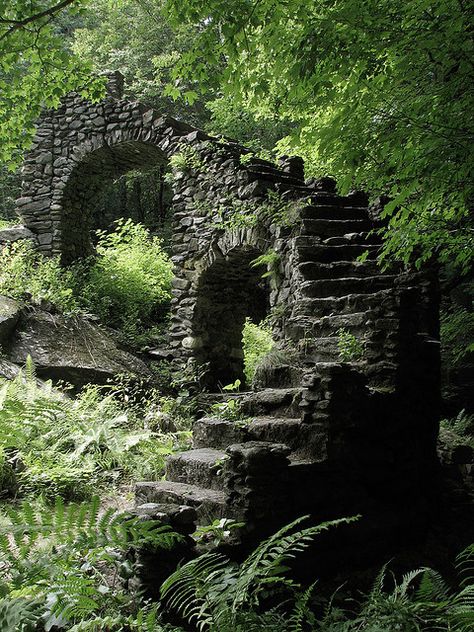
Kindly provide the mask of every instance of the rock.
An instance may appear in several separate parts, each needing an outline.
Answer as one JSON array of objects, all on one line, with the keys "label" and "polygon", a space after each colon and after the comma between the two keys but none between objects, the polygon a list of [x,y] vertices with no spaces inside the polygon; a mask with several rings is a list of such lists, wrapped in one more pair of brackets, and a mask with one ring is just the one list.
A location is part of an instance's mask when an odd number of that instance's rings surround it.
[{"label": "rock", "polygon": [[14,300],[4,296],[0,296],[0,347],[6,343],[17,324],[20,317],[21,310],[19,304]]},{"label": "rock", "polygon": [[0,357],[0,378],[4,378],[10,380],[15,379],[18,375],[20,371],[20,367],[7,360],[4,358]]},{"label": "rock", "polygon": [[5,245],[24,239],[36,240],[34,233],[24,226],[20,225],[16,225],[11,227],[0,230],[0,246]]},{"label": "rock", "polygon": [[67,317],[38,310],[23,314],[7,350],[8,359],[17,364],[24,364],[29,354],[34,361],[38,377],[45,379],[60,380],[67,382],[78,388],[88,383],[102,384],[117,374],[149,375],[149,370],[143,361],[118,347],[111,335],[96,325],[81,317]]}]

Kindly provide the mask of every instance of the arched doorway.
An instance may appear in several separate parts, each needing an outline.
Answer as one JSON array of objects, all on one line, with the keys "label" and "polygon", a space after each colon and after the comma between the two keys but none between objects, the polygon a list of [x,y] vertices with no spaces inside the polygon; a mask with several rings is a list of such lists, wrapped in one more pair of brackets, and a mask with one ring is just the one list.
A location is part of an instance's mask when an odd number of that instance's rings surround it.
[{"label": "arched doorway", "polygon": [[[61,245],[61,258],[64,263],[69,263],[75,259],[89,255],[93,252],[91,237],[91,230],[99,224],[94,218],[94,213],[97,209],[101,193],[113,180],[131,171],[146,171],[161,166],[163,171],[167,162],[165,156],[155,145],[139,141],[129,141],[110,146],[106,144],[86,155],[83,159],[72,171],[66,183],[61,201],[62,212],[60,219]],[[111,212],[112,219],[127,215],[126,209],[119,209]]]},{"label": "arched doorway", "polygon": [[205,386],[211,390],[215,390],[238,379],[245,388],[242,334],[245,321],[249,316],[256,324],[266,317],[270,307],[268,282],[262,276],[262,267],[252,267],[251,262],[263,253],[251,246],[239,246],[218,257],[214,261],[201,275],[197,288],[197,299],[193,324],[194,337],[198,342],[195,357],[197,364],[206,368],[203,380]]}]

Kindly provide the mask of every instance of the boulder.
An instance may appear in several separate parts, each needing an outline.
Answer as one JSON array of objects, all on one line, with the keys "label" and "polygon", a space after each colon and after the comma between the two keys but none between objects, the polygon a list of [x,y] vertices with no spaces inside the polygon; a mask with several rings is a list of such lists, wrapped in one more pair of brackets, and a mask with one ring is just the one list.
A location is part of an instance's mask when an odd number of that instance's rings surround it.
[{"label": "boulder", "polygon": [[14,300],[4,296],[0,296],[0,347],[2,347],[6,344],[17,324],[20,317],[21,309],[19,304]]},{"label": "boulder", "polygon": [[130,353],[118,347],[113,338],[113,334],[84,318],[77,316],[66,317],[62,315],[54,315],[42,310],[31,310],[23,313],[21,319],[6,351],[7,358],[13,363],[23,365],[30,354],[35,366],[38,377],[44,379],[61,380],[79,388],[89,383],[103,384],[118,374],[145,376],[151,375],[144,362]]},{"label": "boulder", "polygon": [[0,378],[4,378],[10,380],[15,379],[18,375],[20,371],[20,367],[0,356]]},{"label": "boulder", "polygon": [[28,239],[36,241],[36,237],[32,231],[22,225],[16,225],[0,230],[0,246],[5,245],[18,241],[22,239]]}]

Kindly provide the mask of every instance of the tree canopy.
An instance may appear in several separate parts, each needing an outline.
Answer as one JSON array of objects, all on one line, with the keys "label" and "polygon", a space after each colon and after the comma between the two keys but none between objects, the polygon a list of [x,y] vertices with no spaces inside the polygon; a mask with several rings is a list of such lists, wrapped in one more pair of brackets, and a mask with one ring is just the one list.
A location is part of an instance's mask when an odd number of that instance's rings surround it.
[{"label": "tree canopy", "polygon": [[454,260],[465,270],[472,261],[473,229],[469,216],[473,195],[473,89],[474,83],[472,6],[463,0],[371,0],[361,3],[354,0],[206,0],[166,0],[166,9],[172,21],[188,24],[200,32],[193,49],[183,54],[175,70],[175,83],[169,92],[177,97],[182,79],[193,79],[196,92],[211,83],[260,116],[275,113],[296,123],[294,132],[279,143],[279,149],[305,156],[310,173],[337,176],[343,192],[354,186],[393,198],[384,210],[391,222],[385,252],[407,260],[414,257],[420,263],[437,253],[445,263]]},{"label": "tree canopy", "polygon": [[70,91],[79,90],[92,99],[98,99],[103,93],[103,81],[91,76],[90,65],[68,52],[61,24],[65,14],[71,19],[78,19],[88,7],[84,0],[0,0],[0,162],[8,163],[14,167],[21,159],[21,152],[29,143],[34,132],[34,124],[43,107],[58,107],[61,98]]}]

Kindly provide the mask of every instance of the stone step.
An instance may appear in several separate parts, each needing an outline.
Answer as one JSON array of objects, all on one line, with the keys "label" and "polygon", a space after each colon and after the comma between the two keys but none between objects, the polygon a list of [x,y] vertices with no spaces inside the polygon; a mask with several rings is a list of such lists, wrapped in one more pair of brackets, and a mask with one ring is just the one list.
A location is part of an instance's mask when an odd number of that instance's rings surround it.
[{"label": "stone step", "polygon": [[186,483],[209,489],[219,490],[223,490],[223,480],[221,475],[222,469],[219,464],[225,458],[225,453],[221,451],[207,447],[187,451],[169,456],[166,463],[166,479],[169,481]]},{"label": "stone step", "polygon": [[337,314],[325,316],[321,318],[316,318],[309,316],[300,316],[288,319],[285,324],[285,334],[294,339],[303,338],[307,336],[320,337],[334,336],[339,329],[344,329],[355,335],[365,333],[373,322],[374,317],[373,312],[367,311],[348,314]]},{"label": "stone step", "polygon": [[371,294],[392,287],[397,275],[378,275],[364,278],[358,277],[352,277],[332,279],[325,279],[305,281],[300,286],[301,292],[303,296],[311,298],[340,297],[355,293],[360,294]]},{"label": "stone step", "polygon": [[301,276],[306,280],[331,279],[346,277],[364,277],[382,274],[379,265],[374,261],[367,261],[363,262],[353,261],[340,261],[329,263],[324,263],[308,261],[300,263],[298,267]]},{"label": "stone step", "polygon": [[300,215],[303,220],[369,220],[367,208],[361,207],[340,207],[320,205],[312,205],[302,208],[300,211]]},{"label": "stone step", "polygon": [[363,207],[367,208],[368,202],[368,197],[365,193],[357,191],[344,196],[338,195],[335,193],[324,191],[321,192],[317,191],[311,195],[310,200],[312,204],[323,204],[334,205],[340,207]]},{"label": "stone step", "polygon": [[193,446],[195,449],[206,448],[211,448],[216,451],[220,450],[224,450],[230,445],[245,442],[251,440],[248,431],[249,424],[245,422],[224,420],[216,417],[204,417],[195,421],[193,425]]},{"label": "stone step", "polygon": [[301,225],[301,234],[318,236],[322,238],[333,237],[340,237],[352,233],[357,233],[368,232],[372,227],[369,220],[361,219],[350,219],[346,220],[328,219],[303,219]]},{"label": "stone step", "polygon": [[295,417],[299,416],[299,402],[301,399],[302,389],[297,387],[291,388],[264,389],[264,390],[241,394],[239,398],[241,412],[245,415],[271,415],[278,418],[287,417]]},{"label": "stone step", "polygon": [[305,362],[310,364],[321,363],[332,363],[341,361],[339,345],[339,338],[336,336],[329,336],[327,337],[318,337],[308,338],[301,340],[301,347],[305,357],[304,358]]},{"label": "stone step", "polygon": [[156,503],[186,505],[196,509],[197,518],[198,524],[210,524],[214,519],[226,516],[226,496],[223,492],[215,490],[202,488],[197,486],[179,482],[164,481],[152,482],[146,481],[136,483],[135,490],[136,503],[139,505],[146,503]]},{"label": "stone step", "polygon": [[256,417],[247,423],[226,421],[210,417],[203,418],[195,422],[193,426],[193,445],[197,448],[204,446],[212,446],[215,451],[222,450],[235,443],[245,443],[251,441],[262,441],[270,443],[282,443],[290,447],[292,459],[307,456],[314,460],[319,460],[325,457],[326,431],[322,426],[315,424],[303,424],[299,418],[279,418],[263,417]]},{"label": "stone step", "polygon": [[317,318],[329,315],[358,313],[373,310],[379,308],[384,305],[388,307],[390,303],[393,303],[393,292],[389,289],[385,289],[369,294],[351,294],[341,297],[305,298],[299,300],[295,305],[293,309],[292,317],[305,316],[311,316]]},{"label": "stone step", "polygon": [[296,387],[300,384],[304,373],[303,368],[289,364],[280,364],[272,366],[262,364],[257,366],[254,378],[252,383],[258,388],[279,388]]},{"label": "stone step", "polygon": [[368,259],[375,259],[379,252],[381,246],[365,243],[357,244],[345,243],[341,245],[322,244],[317,237],[309,236],[300,236],[295,238],[296,249],[298,253],[300,261],[310,261],[324,263],[329,263],[339,261],[349,261],[355,259],[368,251]]}]

